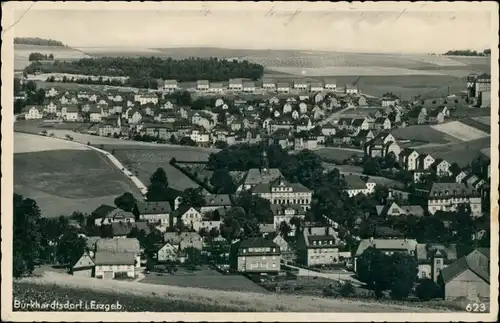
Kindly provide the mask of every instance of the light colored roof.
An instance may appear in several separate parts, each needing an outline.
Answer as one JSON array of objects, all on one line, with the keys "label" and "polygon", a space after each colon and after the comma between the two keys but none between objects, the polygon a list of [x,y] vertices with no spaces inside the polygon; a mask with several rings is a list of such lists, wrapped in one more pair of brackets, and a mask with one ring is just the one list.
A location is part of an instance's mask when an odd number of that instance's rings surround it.
[{"label": "light colored roof", "polygon": [[167,243],[167,242],[172,244],[173,245],[177,245],[184,241],[196,242],[197,241],[201,242],[201,237],[198,233],[194,232],[184,232],[180,233],[174,232],[166,232],[164,235],[164,242]]},{"label": "light colored roof", "polygon": [[177,85],[177,80],[165,80],[165,83],[163,84],[168,85]]},{"label": "light colored roof", "polygon": [[95,265],[94,262],[90,256],[86,253],[85,252],[75,264],[74,263],[73,269],[77,269],[81,268],[92,267]]},{"label": "light colored roof", "polygon": [[253,168],[248,171],[245,179],[244,184],[249,185],[254,185],[264,183],[269,183],[276,179],[280,177],[282,177],[282,175],[279,169],[275,168],[271,168],[266,171],[263,171],[256,168]]},{"label": "light colored roof", "polygon": [[135,254],[128,252],[116,252],[102,251],[98,251],[95,255],[95,265],[131,265],[135,264]]},{"label": "light colored roof", "polygon": [[468,269],[475,273],[478,276],[488,283],[490,282],[489,265],[490,260],[489,253],[489,249],[485,248],[480,248],[475,250],[466,256],[462,257],[453,263],[443,269],[441,272],[442,277],[445,284],[449,282],[466,270]]},{"label": "light colored roof", "polygon": [[209,85],[209,81],[207,80],[198,80],[197,83],[197,85]]},{"label": "light colored roof", "polygon": [[105,238],[99,239],[96,243],[96,252],[103,251],[115,252],[115,253],[119,252],[123,253],[124,252],[139,253],[140,249],[139,241],[135,238]]},{"label": "light colored roof", "polygon": [[360,256],[366,249],[370,247],[374,247],[380,250],[393,250],[410,251],[414,251],[417,245],[417,241],[413,239],[363,239],[361,241],[355,254],[356,256]]}]

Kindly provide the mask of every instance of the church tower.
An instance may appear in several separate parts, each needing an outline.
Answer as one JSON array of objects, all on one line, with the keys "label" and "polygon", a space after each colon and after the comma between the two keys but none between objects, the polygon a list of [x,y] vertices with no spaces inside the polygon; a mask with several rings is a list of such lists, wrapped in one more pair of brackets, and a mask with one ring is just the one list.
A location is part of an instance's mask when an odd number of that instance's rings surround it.
[{"label": "church tower", "polygon": [[267,152],[264,150],[263,149],[262,157],[261,168],[263,173],[268,173],[269,171],[269,164],[267,156]]}]

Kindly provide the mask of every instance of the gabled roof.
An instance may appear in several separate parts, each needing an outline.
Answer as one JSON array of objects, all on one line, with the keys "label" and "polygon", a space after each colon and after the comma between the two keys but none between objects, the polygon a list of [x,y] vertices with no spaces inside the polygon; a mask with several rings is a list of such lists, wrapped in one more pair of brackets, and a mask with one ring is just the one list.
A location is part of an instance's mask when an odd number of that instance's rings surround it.
[{"label": "gabled roof", "polygon": [[140,201],[136,203],[137,210],[141,215],[154,214],[169,214],[171,211],[171,207],[168,201],[160,202],[156,202]]},{"label": "gabled roof", "polygon": [[476,249],[469,254],[459,259],[453,263],[441,270],[442,277],[445,284],[451,281],[465,271],[470,270],[482,279],[488,283],[490,283],[489,262],[490,262],[489,251],[487,248],[481,248],[481,250]]},{"label": "gabled roof", "polygon": [[184,232],[180,233],[176,232],[166,232],[164,235],[164,242],[166,243],[170,243],[173,245],[178,245],[182,242],[184,241],[192,243],[193,242],[200,242],[200,244],[202,239],[201,237],[198,233],[194,232]]},{"label": "gabled roof", "polygon": [[233,205],[232,199],[230,195],[228,194],[208,194],[204,196],[205,202],[206,202],[204,206],[229,206]]},{"label": "gabled roof", "polygon": [[102,251],[106,251],[118,253],[128,252],[135,253],[139,253],[140,249],[139,241],[135,238],[104,238],[96,241],[95,248],[96,246],[96,252]]},{"label": "gabled roof", "polygon": [[451,182],[453,183],[433,183],[431,190],[429,194],[429,198],[435,198],[433,197],[444,199],[442,198],[455,197],[468,197],[479,196],[478,192],[474,189],[467,186],[463,183]]},{"label": "gabled roof", "polygon": [[98,251],[95,255],[95,264],[98,265],[135,265],[135,254],[127,252],[118,252]]},{"label": "gabled roof", "polygon": [[366,187],[366,183],[362,180],[360,176],[356,175],[348,175],[343,177],[347,185],[348,189],[365,189]]},{"label": "gabled roof", "polygon": [[116,209],[115,207],[103,204],[91,213],[91,216],[94,218],[104,218],[112,211]]},{"label": "gabled roof", "polygon": [[370,247],[374,247],[381,250],[391,250],[410,251],[414,251],[417,245],[417,241],[413,239],[362,239],[355,254],[356,256],[360,256],[364,251]]},{"label": "gabled roof", "polygon": [[93,267],[95,264],[91,257],[85,252],[80,258],[73,266],[72,268],[73,270],[77,269],[81,269],[86,268]]},{"label": "gabled roof", "polygon": [[146,222],[135,222],[133,223],[113,223],[111,224],[112,232],[113,236],[126,236],[131,233],[134,228],[137,228],[139,231],[144,230],[147,235],[151,232],[151,228],[149,226]]}]

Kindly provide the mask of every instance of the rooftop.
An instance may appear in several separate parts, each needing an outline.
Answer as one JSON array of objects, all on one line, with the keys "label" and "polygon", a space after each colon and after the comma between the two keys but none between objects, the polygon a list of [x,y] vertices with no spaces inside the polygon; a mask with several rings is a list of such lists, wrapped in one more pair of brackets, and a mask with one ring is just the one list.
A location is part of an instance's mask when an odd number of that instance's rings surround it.
[{"label": "rooftop", "polygon": [[127,252],[114,252],[102,251],[98,251],[95,255],[95,264],[98,265],[135,265],[135,254]]}]

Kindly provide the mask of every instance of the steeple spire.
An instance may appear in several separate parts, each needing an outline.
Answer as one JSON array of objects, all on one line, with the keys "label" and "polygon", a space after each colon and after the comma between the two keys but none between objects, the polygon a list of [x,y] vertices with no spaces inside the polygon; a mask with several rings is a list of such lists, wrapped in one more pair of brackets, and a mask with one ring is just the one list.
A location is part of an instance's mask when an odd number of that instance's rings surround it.
[{"label": "steeple spire", "polygon": [[262,171],[266,173],[268,172],[269,168],[269,163],[267,157],[267,153],[265,149],[264,149],[262,153]]}]

